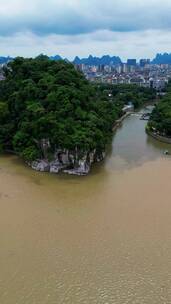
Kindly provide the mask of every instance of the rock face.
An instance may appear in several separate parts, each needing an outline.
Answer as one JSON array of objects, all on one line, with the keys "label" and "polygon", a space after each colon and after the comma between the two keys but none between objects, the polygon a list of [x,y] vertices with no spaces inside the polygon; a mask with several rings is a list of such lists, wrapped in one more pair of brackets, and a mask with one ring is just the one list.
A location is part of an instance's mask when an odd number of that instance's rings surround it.
[{"label": "rock face", "polygon": [[95,150],[91,152],[85,152],[80,155],[77,150],[73,151],[63,150],[57,149],[54,154],[53,158],[49,161],[47,156],[48,154],[48,150],[50,147],[50,142],[48,139],[44,139],[39,143],[39,147],[41,147],[43,156],[43,159],[38,159],[28,164],[33,169],[37,171],[44,172],[48,172],[56,174],[60,172],[63,172],[72,175],[84,176],[88,174],[91,170],[91,166],[93,163],[102,161],[105,157],[105,152],[101,152],[99,153]]},{"label": "rock face", "polygon": [[31,164],[32,169],[37,170],[35,171],[45,172],[49,172],[50,168],[50,167],[48,162],[44,160],[35,160],[37,161],[33,161]]},{"label": "rock face", "polygon": [[78,167],[74,167],[76,168],[64,170],[64,173],[67,173],[71,175],[77,175],[82,176],[87,175],[90,171],[91,167],[90,164],[89,164],[84,160],[79,160],[78,165]]}]

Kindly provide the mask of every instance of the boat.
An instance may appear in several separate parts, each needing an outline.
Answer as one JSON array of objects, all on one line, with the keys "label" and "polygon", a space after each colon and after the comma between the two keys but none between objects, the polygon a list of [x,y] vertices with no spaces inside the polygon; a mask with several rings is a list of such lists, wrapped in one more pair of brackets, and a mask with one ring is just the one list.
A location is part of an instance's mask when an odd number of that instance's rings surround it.
[{"label": "boat", "polygon": [[149,120],[151,114],[149,113],[145,113],[141,115],[143,116],[140,117],[140,120]]},{"label": "boat", "polygon": [[164,153],[164,155],[170,155],[170,152],[167,150],[165,150]]}]

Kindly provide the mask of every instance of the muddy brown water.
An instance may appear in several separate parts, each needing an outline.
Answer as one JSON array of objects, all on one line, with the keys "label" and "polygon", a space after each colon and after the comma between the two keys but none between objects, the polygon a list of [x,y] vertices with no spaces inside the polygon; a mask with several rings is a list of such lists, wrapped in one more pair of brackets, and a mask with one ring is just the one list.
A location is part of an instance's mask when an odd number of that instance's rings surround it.
[{"label": "muddy brown water", "polygon": [[163,151],[169,147],[150,138],[144,132],[145,122],[139,120],[139,116],[129,116],[114,136],[112,146],[104,163],[94,167],[92,173],[86,178],[50,175],[37,173],[28,168],[14,156],[0,156],[0,304],[128,304],[158,304],[171,303],[171,161],[170,157],[163,156]]}]

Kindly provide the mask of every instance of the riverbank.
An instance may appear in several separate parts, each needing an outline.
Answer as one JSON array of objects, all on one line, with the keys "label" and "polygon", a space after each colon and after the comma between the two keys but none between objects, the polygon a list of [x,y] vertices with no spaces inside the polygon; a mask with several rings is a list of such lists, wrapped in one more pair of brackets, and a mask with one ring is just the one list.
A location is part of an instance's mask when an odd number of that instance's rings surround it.
[{"label": "riverbank", "polygon": [[150,136],[159,141],[167,144],[171,144],[171,138],[164,136],[158,134],[151,131],[147,128],[146,129],[146,133]]},{"label": "riverbank", "polygon": [[126,118],[130,115],[131,115],[132,112],[128,112],[124,114],[121,118],[116,121],[112,129],[112,130],[114,133],[121,124],[124,120]]},{"label": "riverbank", "polygon": [[[26,162],[28,166],[30,166],[33,170],[41,172],[47,172],[55,174],[61,173],[62,172],[70,175],[85,176],[89,174],[92,166],[95,163],[101,162],[105,159],[106,153],[105,151],[102,152],[97,154],[96,149],[92,152],[86,152],[83,158],[79,159],[77,165],[78,166],[75,166],[74,155],[70,154],[69,151],[62,151],[60,150],[55,153],[55,157],[53,161],[50,162],[46,159],[38,159],[32,162]],[[120,125],[121,125],[125,118],[127,118],[133,112],[127,112],[121,117],[115,123],[112,129],[114,133]]]}]

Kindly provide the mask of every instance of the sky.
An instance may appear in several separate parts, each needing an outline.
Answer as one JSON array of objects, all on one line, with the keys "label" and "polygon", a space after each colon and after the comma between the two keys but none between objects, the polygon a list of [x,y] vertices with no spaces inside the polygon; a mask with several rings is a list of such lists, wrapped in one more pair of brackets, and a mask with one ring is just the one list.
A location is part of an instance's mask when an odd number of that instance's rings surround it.
[{"label": "sky", "polygon": [[123,61],[127,58],[154,58],[156,53],[171,52],[171,0],[87,0],[0,0],[0,55],[21,56],[30,57],[43,53],[49,55],[54,55],[58,54],[69,59],[73,59],[77,55],[84,58],[90,54],[98,56],[106,54],[120,56]]}]

